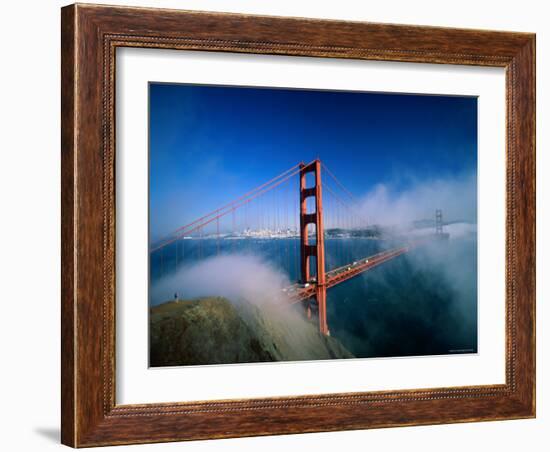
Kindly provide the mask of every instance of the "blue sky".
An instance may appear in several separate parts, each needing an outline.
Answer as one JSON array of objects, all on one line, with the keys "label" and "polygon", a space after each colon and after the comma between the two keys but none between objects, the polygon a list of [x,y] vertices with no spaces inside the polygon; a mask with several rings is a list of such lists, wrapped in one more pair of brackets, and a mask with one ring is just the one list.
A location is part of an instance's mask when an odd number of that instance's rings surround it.
[{"label": "blue sky", "polygon": [[472,97],[414,95],[182,85],[151,83],[150,88],[150,230],[152,239],[157,238],[259,185],[301,161],[307,162],[319,157],[359,199],[380,185],[390,186],[394,197],[410,190],[421,181],[452,179],[474,173],[477,165],[477,99]]}]

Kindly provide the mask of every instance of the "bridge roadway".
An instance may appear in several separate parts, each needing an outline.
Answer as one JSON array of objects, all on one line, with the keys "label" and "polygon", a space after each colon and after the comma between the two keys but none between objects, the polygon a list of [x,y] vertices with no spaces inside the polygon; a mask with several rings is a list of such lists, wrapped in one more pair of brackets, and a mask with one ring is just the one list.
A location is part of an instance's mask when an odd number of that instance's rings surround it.
[{"label": "bridge roadway", "polygon": [[[377,266],[410,251],[411,249],[424,243],[429,240],[423,239],[408,243],[407,245],[378,253],[353,262],[326,272],[326,288],[328,289],[335,286]],[[316,293],[316,285],[314,281],[306,285],[298,283],[291,285],[283,290],[293,304],[294,303],[314,297]]]}]

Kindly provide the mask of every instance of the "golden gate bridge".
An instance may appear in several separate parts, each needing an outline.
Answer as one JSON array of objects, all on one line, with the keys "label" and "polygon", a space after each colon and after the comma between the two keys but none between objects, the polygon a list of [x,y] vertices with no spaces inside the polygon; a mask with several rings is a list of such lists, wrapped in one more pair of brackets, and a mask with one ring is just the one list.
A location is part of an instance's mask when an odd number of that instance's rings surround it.
[{"label": "golden gate bridge", "polygon": [[[318,311],[319,331],[325,335],[330,335],[327,319],[327,290],[395,258],[432,239],[449,237],[443,233],[441,209],[436,211],[436,231],[434,235],[407,241],[403,245],[365,256],[357,256],[357,252],[348,239],[363,236],[369,225],[355,197],[320,160],[316,159],[308,164],[300,163],[222,206],[180,227],[150,247],[150,259],[155,259],[162,273],[173,264],[174,268],[190,259],[194,262],[217,255],[231,253],[256,252],[250,244],[268,239],[279,245],[269,249],[270,259],[286,270],[296,282],[282,290],[291,303],[306,302],[308,317],[312,315],[312,300]],[[328,254],[325,238],[332,244]],[[328,176],[322,181],[322,172]]]}]

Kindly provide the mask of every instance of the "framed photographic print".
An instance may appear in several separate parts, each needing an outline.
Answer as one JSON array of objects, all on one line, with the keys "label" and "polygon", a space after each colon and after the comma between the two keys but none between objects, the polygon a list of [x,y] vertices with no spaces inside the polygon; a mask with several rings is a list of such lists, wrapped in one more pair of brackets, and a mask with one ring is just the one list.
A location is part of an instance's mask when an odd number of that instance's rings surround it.
[{"label": "framed photographic print", "polygon": [[535,38],[532,34],[75,4],[62,9],[62,443],[77,447],[535,417]]}]

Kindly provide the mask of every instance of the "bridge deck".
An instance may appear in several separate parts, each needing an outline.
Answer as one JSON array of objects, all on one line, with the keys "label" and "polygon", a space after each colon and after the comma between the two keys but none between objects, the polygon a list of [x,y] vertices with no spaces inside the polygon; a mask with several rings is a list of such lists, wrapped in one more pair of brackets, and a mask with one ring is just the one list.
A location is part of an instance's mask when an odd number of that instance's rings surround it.
[{"label": "bridge deck", "polygon": [[[326,283],[327,289],[350,279],[381,264],[408,252],[413,248],[425,242],[427,240],[419,240],[401,247],[381,252],[326,272]],[[302,284],[297,283],[283,289],[293,304],[303,300],[314,297],[316,293],[316,286],[314,281],[306,286]]]}]

